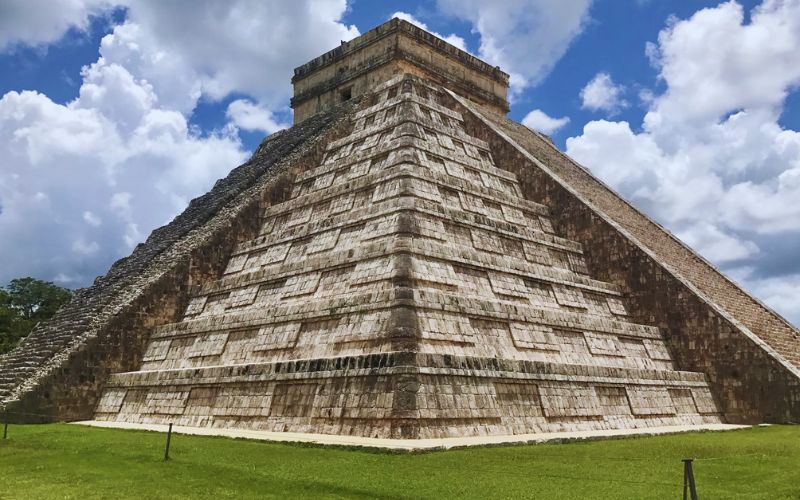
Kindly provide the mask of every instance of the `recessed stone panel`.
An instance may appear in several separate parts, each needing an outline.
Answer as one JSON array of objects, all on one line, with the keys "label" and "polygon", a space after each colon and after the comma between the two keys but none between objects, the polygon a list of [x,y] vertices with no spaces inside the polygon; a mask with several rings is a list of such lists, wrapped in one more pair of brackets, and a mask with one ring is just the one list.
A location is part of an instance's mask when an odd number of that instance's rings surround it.
[{"label": "recessed stone panel", "polygon": [[146,394],[145,404],[147,408],[146,412],[163,415],[181,415],[184,411],[187,399],[189,395],[189,391],[173,390],[166,390],[157,388],[153,388]]},{"label": "recessed stone panel", "polygon": [[208,296],[201,296],[199,297],[195,297],[190,300],[184,315],[189,316],[196,315],[202,313],[205,307]]},{"label": "recessed stone panel", "polygon": [[302,384],[292,384],[280,383],[275,386],[270,406],[270,415],[276,417],[305,417],[310,416],[316,394],[317,384],[312,383]]},{"label": "recessed stone panel", "polygon": [[627,316],[627,309],[624,304],[623,300],[617,297],[610,296],[606,298],[608,306],[611,312],[616,315],[623,316]]},{"label": "recessed stone panel", "polygon": [[517,276],[510,274],[493,272],[489,272],[488,276],[492,289],[496,294],[501,295],[520,297],[527,298],[528,294],[528,289],[523,279]]},{"label": "recessed stone panel", "polygon": [[259,285],[254,285],[244,288],[233,290],[228,297],[226,307],[229,308],[236,308],[250,305],[254,302],[259,290]]},{"label": "recessed stone panel", "polygon": [[472,240],[475,249],[493,253],[502,253],[503,246],[501,238],[489,232],[478,229],[472,229]]},{"label": "recessed stone panel", "polygon": [[173,340],[155,340],[150,342],[142,359],[143,362],[156,361],[160,361],[166,358]]},{"label": "recessed stone panel", "polygon": [[600,402],[604,415],[623,416],[631,414],[631,409],[625,388],[621,386],[596,386],[595,391]]},{"label": "recessed stone panel", "polygon": [[441,341],[448,343],[468,343],[473,344],[475,333],[469,319],[462,316],[426,310],[417,312],[417,319],[420,331],[420,335],[422,339]]},{"label": "recessed stone panel", "polygon": [[577,386],[565,384],[547,383],[541,383],[539,389],[544,415],[549,418],[569,418],[603,416],[603,406],[593,387],[589,386]]},{"label": "recessed stone panel", "polygon": [[226,344],[228,340],[228,333],[220,333],[216,334],[203,335],[197,338],[192,346],[187,350],[187,357],[192,358],[197,357],[216,356],[221,354],[225,349]]},{"label": "recessed stone panel", "polygon": [[697,410],[692,395],[692,391],[688,388],[671,388],[667,390],[672,401],[672,404],[675,409],[676,413],[687,414],[695,413]]},{"label": "recessed stone panel", "polygon": [[670,361],[671,357],[670,353],[664,341],[660,339],[644,339],[644,346],[650,358],[656,360],[663,360]]},{"label": "recessed stone panel", "polygon": [[365,285],[373,282],[390,279],[394,272],[394,265],[395,259],[391,256],[382,258],[359,262],[355,268],[350,279],[351,285]]},{"label": "recessed stone panel", "polygon": [[316,234],[309,244],[305,252],[309,255],[331,249],[335,247],[339,237],[340,232],[339,228],[334,230]]},{"label": "recessed stone panel", "polygon": [[243,254],[232,257],[229,261],[224,274],[228,274],[235,273],[241,271],[244,267],[247,261],[249,256],[247,254]]},{"label": "recessed stone panel", "polygon": [[652,387],[634,386],[627,388],[627,392],[633,414],[637,416],[662,415],[673,415],[676,411],[674,405],[667,388],[661,387]]},{"label": "recessed stone panel", "polygon": [[510,329],[514,344],[519,349],[532,349],[544,351],[560,351],[560,344],[558,339],[553,333],[553,329],[549,326],[530,323],[526,323],[510,322]]},{"label": "recessed stone panel", "polygon": [[301,326],[300,322],[293,322],[291,323],[283,323],[261,327],[258,332],[255,338],[254,352],[262,352],[293,348],[297,341]]},{"label": "recessed stone panel", "polygon": [[558,285],[552,285],[552,289],[555,296],[556,301],[561,305],[575,308],[586,309],[587,305],[582,293],[580,289]]},{"label": "recessed stone panel", "polygon": [[282,262],[287,256],[291,246],[291,243],[284,243],[282,244],[274,245],[250,255],[245,267],[249,269],[256,269],[265,266]]},{"label": "recessed stone panel", "polygon": [[96,412],[101,413],[118,413],[121,408],[127,392],[125,389],[113,389],[105,392],[101,398],[96,409]]},{"label": "recessed stone panel", "polygon": [[320,279],[320,272],[313,272],[293,276],[287,279],[282,290],[282,299],[290,298],[298,296],[313,294],[316,290]]},{"label": "recessed stone panel", "polygon": [[718,411],[716,404],[710,390],[706,387],[693,387],[691,391],[698,413],[703,414],[716,414]]},{"label": "recessed stone panel", "polygon": [[590,351],[593,355],[604,356],[611,356],[624,357],[625,355],[620,348],[619,342],[616,336],[591,332],[586,332],[585,335],[586,341]]},{"label": "recessed stone panel", "polygon": [[412,267],[414,278],[421,281],[445,284],[455,287],[460,283],[450,263],[436,260],[429,260],[415,257],[412,261]]}]

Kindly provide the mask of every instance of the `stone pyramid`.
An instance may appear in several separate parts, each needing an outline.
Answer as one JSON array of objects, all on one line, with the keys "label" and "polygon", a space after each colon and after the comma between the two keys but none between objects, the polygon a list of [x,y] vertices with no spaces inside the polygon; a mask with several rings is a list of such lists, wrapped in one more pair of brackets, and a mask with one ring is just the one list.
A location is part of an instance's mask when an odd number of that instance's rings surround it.
[{"label": "stone pyramid", "polygon": [[251,159],[110,271],[0,363],[0,396],[10,408],[66,418],[417,439],[734,422],[788,421],[800,419],[800,337],[796,330],[558,151],[548,139],[505,118],[507,75],[405,21],[393,20],[295,70],[295,128],[269,137]]}]

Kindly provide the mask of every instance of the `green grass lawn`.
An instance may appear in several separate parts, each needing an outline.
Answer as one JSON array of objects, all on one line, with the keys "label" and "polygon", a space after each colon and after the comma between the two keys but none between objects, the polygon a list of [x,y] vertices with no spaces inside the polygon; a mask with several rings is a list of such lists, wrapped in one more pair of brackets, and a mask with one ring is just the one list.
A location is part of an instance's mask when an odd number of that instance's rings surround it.
[{"label": "green grass lawn", "polygon": [[0,498],[249,498],[260,497],[367,498],[524,498],[682,498],[682,457],[696,458],[694,470],[700,498],[800,498],[800,426],[777,426],[725,432],[700,433],[563,444],[551,444],[462,449],[415,454],[398,454],[325,447],[312,447],[222,438],[173,435],[171,461],[163,462],[164,434],[139,431],[113,430],[62,424],[10,426],[8,439],[0,442]]}]

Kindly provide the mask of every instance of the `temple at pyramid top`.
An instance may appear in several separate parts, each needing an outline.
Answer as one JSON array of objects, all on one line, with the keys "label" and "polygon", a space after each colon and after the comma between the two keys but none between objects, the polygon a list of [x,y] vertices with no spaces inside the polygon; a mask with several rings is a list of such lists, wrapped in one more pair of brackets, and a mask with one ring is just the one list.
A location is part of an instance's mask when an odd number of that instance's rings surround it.
[{"label": "temple at pyramid top", "polygon": [[494,67],[422,29],[404,20],[393,18],[385,23],[296,68],[292,79],[294,94],[291,103],[294,110],[294,122],[298,123],[313,115],[354,97],[372,91],[381,83],[404,73],[413,74],[445,86],[460,95],[480,104],[487,105],[505,113],[510,109],[507,100],[509,76],[498,67]]}]

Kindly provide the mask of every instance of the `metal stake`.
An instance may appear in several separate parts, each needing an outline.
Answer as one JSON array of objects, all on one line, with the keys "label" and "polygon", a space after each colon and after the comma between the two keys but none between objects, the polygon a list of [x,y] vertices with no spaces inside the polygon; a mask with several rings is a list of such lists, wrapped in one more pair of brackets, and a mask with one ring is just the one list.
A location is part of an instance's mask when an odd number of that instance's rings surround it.
[{"label": "metal stake", "polygon": [[4,410],[4,421],[3,440],[7,439],[8,427],[8,410]]},{"label": "metal stake", "polygon": [[170,422],[169,426],[166,443],[164,459],[165,461],[169,460],[169,452],[170,448],[171,436],[173,424],[171,423]]},{"label": "metal stake", "polygon": [[[697,495],[693,473],[692,465],[693,459],[683,459],[684,467],[684,479],[683,500],[687,500],[691,497],[691,500],[697,500]],[[691,496],[687,496],[687,488],[690,495]]]}]

